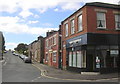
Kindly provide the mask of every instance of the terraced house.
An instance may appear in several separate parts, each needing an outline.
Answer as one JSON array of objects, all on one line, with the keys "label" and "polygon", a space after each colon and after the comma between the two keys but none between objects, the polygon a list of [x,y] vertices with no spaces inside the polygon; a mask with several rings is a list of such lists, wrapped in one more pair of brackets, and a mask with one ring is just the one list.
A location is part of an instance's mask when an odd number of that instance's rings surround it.
[{"label": "terraced house", "polygon": [[82,7],[64,20],[61,24],[62,38],[63,50],[62,48],[63,56],[63,69],[65,69],[82,73],[85,72],[98,72],[102,73],[107,72],[113,72],[117,71],[118,65],[119,46],[120,42],[118,39],[120,39],[120,13],[119,6],[114,4],[101,3],[97,2],[92,2],[94,3],[87,3]]},{"label": "terraced house", "polygon": [[61,57],[60,46],[61,48],[60,44],[61,46],[60,42],[61,44],[60,37],[60,31],[56,31],[52,30],[53,31],[47,32],[47,36],[45,38],[44,44],[45,42],[44,49],[45,49],[44,52],[44,64],[48,64],[46,65],[51,66],[55,68],[61,68]]},{"label": "terraced house", "polygon": [[43,63],[44,52],[43,54],[44,50],[44,37],[40,36],[39,36],[37,40],[33,41],[31,44],[30,43],[28,47],[29,57],[31,57],[32,60],[40,63]]}]

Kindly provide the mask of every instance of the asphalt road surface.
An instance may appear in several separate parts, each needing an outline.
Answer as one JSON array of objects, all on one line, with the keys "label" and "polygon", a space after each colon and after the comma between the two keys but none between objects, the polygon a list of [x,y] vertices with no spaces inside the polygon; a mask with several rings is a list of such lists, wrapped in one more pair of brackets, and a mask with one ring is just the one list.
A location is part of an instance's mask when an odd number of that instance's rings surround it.
[{"label": "asphalt road surface", "polygon": [[12,53],[10,52],[7,53],[3,56],[6,58],[6,62],[4,63],[2,69],[3,67],[2,72],[2,82],[69,82],[72,80],[65,80],[55,79],[43,77],[39,74],[41,74],[39,69],[38,69],[31,64],[27,63],[24,63],[22,59],[21,59],[17,56],[12,55]]}]

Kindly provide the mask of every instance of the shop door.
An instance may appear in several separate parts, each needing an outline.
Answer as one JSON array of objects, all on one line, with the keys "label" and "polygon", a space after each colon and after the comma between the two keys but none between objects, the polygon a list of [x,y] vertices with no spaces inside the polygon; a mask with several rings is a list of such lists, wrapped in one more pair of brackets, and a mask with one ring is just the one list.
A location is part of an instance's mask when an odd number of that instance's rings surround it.
[{"label": "shop door", "polygon": [[88,52],[88,56],[87,61],[88,59],[87,64],[89,66],[87,66],[89,70],[89,71],[93,71],[94,69],[94,64],[95,66],[94,61],[95,61],[94,58],[94,51],[90,50]]}]

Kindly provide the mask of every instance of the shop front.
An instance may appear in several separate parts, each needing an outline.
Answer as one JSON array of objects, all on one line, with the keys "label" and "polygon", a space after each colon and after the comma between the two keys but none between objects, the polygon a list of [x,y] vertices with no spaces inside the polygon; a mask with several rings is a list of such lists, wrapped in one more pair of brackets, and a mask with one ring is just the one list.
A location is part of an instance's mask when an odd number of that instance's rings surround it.
[{"label": "shop front", "polygon": [[118,68],[118,60],[119,62],[118,58],[119,52],[118,39],[118,35],[106,34],[100,34],[86,33],[88,34],[84,34],[70,39],[66,41],[67,45],[66,43],[66,50],[67,52],[66,57],[67,69],[75,72],[96,72],[105,73],[112,72],[116,72]]}]

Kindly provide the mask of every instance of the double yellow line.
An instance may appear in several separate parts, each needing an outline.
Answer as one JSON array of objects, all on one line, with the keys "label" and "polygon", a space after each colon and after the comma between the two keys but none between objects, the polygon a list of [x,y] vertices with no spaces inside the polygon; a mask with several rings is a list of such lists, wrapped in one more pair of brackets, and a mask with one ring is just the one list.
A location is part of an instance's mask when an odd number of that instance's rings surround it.
[{"label": "double yellow line", "polygon": [[84,80],[80,79],[82,80],[79,79],[65,79],[53,77],[45,75],[45,71],[47,73],[46,71],[41,69],[42,68],[35,66],[37,65],[32,64],[32,65],[41,71],[41,76],[48,78],[61,80],[67,80],[72,81],[73,80],[73,81],[86,82],[92,82],[103,81],[107,80],[116,79],[117,80],[119,78],[113,78],[107,79],[108,78],[104,79],[91,80]]}]

